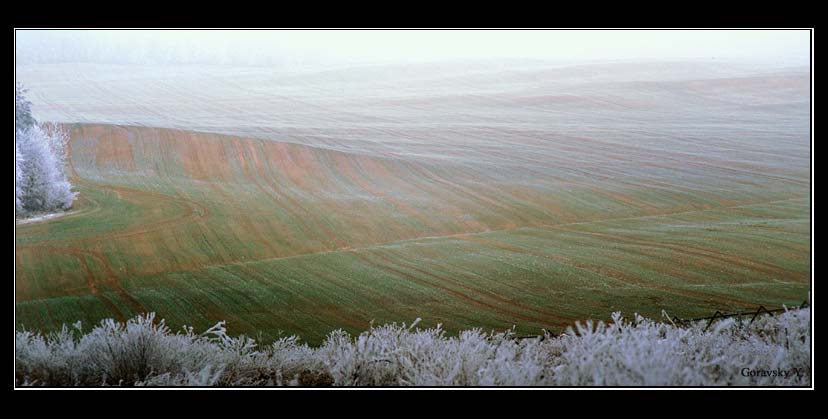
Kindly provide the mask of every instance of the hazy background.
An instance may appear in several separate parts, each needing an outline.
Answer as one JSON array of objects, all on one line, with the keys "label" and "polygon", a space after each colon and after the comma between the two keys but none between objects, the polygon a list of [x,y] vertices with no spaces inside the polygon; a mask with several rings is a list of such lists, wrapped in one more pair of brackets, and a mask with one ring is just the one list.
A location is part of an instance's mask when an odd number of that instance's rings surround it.
[{"label": "hazy background", "polygon": [[306,30],[265,31],[255,30],[211,31],[183,30],[144,31],[136,30],[17,30],[16,35],[17,64],[80,62],[132,64],[213,64],[254,66],[263,65],[304,66],[366,63],[425,62],[453,60],[510,59],[557,61],[565,63],[602,61],[699,60],[749,62],[787,66],[809,65],[810,56],[809,30],[674,30],[659,31],[643,30],[620,31],[602,30],[484,30],[474,31],[431,30],[343,31]]},{"label": "hazy background", "polygon": [[[583,30],[439,31],[265,31],[245,30],[223,31],[102,31],[18,30],[16,78],[29,88],[35,116],[43,121],[118,124],[173,128],[277,140],[360,153],[390,153],[418,158],[450,155],[453,162],[459,158],[453,147],[470,147],[459,155],[468,159],[483,143],[533,155],[538,151],[511,143],[513,138],[531,139],[551,133],[609,138],[628,144],[649,137],[660,146],[691,135],[738,140],[747,127],[753,127],[751,142],[760,147],[759,137],[778,143],[807,132],[810,34],[807,30],[755,31],[736,30],[664,31]],[[519,135],[506,128],[537,131]],[[809,142],[797,142],[797,151]]]}]

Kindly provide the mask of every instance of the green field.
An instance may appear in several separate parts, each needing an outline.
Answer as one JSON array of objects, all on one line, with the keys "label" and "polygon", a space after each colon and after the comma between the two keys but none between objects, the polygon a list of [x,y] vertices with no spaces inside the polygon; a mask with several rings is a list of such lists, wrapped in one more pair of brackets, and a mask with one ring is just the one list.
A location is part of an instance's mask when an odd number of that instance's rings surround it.
[{"label": "green field", "polygon": [[[662,310],[683,317],[708,315],[717,310],[798,304],[808,297],[810,274],[810,189],[805,148],[791,146],[799,137],[779,135],[772,150],[726,134],[709,153],[695,153],[697,144],[689,140],[664,151],[642,136],[636,144],[559,135],[533,149],[528,142],[517,152],[479,146],[477,155],[456,147],[450,160],[401,158],[393,153],[341,151],[278,141],[165,129],[106,125],[70,124],[72,179],[81,195],[72,212],[57,219],[16,226],[16,320],[19,328],[50,330],[81,319],[87,326],[104,318],[124,319],[151,310],[174,327],[190,324],[201,330],[225,319],[230,331],[273,339],[282,331],[315,343],[336,327],[358,333],[374,323],[409,321],[421,316],[426,327],[441,323],[449,332],[476,327],[501,330],[514,326],[520,334],[562,330],[579,319],[608,319],[613,310],[660,318]],[[770,134],[757,128],[756,138]]]}]

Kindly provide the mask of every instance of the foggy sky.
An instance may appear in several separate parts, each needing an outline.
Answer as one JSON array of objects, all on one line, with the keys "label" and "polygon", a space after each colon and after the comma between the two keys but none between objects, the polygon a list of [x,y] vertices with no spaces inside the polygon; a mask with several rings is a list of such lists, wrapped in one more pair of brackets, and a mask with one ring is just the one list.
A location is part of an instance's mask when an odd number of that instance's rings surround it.
[{"label": "foggy sky", "polygon": [[520,59],[578,62],[602,61],[711,60],[760,63],[782,66],[808,65],[810,61],[810,33],[806,30],[759,30],[603,31],[599,30],[421,31],[336,31],[314,30],[284,31],[174,31],[95,31],[17,30],[16,35],[17,64],[65,62],[81,62],[162,64],[169,63],[241,65],[427,62],[451,60]]}]

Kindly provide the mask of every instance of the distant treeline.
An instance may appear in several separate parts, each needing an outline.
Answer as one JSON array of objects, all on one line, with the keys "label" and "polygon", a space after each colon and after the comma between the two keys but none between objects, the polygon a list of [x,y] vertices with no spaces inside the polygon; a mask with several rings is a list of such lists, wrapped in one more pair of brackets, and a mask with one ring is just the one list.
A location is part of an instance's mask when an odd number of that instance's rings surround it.
[{"label": "distant treeline", "polygon": [[145,66],[160,65],[200,65],[289,67],[330,63],[325,57],[291,50],[274,42],[269,42],[266,36],[241,38],[228,36],[214,36],[206,40],[207,33],[162,37],[150,31],[56,31],[19,31],[16,38],[16,61],[17,65],[72,63],[116,64]]}]

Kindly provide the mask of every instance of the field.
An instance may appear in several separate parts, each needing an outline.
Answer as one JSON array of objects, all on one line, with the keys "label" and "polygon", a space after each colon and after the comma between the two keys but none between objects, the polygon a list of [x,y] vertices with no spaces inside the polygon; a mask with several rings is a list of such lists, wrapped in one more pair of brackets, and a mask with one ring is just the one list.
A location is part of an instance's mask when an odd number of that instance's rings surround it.
[{"label": "field", "polygon": [[84,65],[18,67],[18,77],[29,85],[37,118],[62,124],[70,133],[71,172],[81,198],[71,213],[62,217],[16,226],[16,322],[20,328],[50,330],[81,319],[86,325],[110,317],[123,320],[151,310],[175,329],[185,324],[204,329],[224,319],[233,332],[275,339],[279,330],[317,345],[334,328],[357,334],[376,324],[422,319],[424,328],[441,324],[449,332],[476,327],[500,330],[515,326],[518,333],[560,332],[579,319],[608,319],[613,310],[659,318],[662,310],[686,318],[716,311],[800,303],[808,297],[810,273],[809,76],[807,69],[752,69],[684,63],[553,66],[525,63],[509,68],[356,68],[346,71],[275,75],[263,69],[176,68],[168,71]]}]

